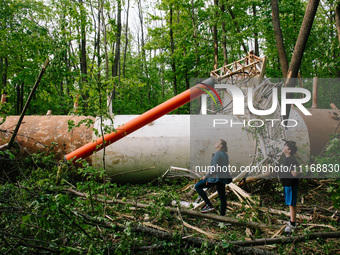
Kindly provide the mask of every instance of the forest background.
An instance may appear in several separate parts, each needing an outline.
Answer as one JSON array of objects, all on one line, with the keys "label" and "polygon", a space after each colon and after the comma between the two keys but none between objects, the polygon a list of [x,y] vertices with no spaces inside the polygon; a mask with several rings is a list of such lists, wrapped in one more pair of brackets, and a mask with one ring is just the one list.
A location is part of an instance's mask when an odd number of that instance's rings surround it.
[{"label": "forest background", "polygon": [[[0,92],[7,95],[7,104],[1,106],[3,115],[20,114],[45,59],[50,58],[50,64],[26,114],[45,114],[50,109],[54,115],[74,114],[73,106],[76,101],[79,105],[77,111],[80,115],[103,116],[107,115],[107,98],[113,100],[109,107],[113,109],[113,114],[140,114],[190,87],[191,78],[209,78],[210,71],[244,57],[251,50],[258,56],[269,56],[266,72],[267,77],[283,77],[273,28],[272,11],[272,2],[277,2],[279,7],[279,15],[284,47],[289,62],[291,58],[308,2],[297,0],[273,1],[266,0],[262,1],[252,0],[243,1],[223,0],[206,1],[200,0],[164,0],[159,2],[135,0],[43,0],[3,0],[0,4]],[[339,23],[339,2],[332,0],[320,1],[299,71],[301,77],[340,78],[340,70]],[[329,108],[330,103],[339,102],[339,86],[330,84],[319,89],[319,108]],[[180,114],[189,113],[189,106],[184,106],[174,112]]]}]

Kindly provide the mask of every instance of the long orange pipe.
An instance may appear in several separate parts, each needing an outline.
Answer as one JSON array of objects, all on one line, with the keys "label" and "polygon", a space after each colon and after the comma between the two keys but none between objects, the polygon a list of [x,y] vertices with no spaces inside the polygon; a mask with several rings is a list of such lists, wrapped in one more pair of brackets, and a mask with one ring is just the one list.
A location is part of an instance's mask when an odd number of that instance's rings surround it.
[{"label": "long orange pipe", "polygon": [[199,88],[207,89],[206,84],[210,86],[214,86],[214,80],[210,78],[199,84],[198,84],[191,88],[174,97],[159,105],[140,115],[121,126],[115,131],[109,134],[104,135],[104,138],[100,137],[95,141],[89,143],[66,155],[64,160],[75,160],[81,158],[83,159],[93,154],[93,152],[98,151],[111,144],[117,141],[127,135],[133,132],[155,120],[164,115],[174,110],[196,98],[205,93],[204,90]]}]

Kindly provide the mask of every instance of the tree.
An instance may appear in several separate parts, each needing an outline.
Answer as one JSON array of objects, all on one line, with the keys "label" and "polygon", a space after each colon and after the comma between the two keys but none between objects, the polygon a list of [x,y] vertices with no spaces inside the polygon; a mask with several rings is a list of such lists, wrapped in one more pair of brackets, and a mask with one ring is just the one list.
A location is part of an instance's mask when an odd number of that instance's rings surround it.
[{"label": "tree", "polygon": [[277,49],[281,65],[281,68],[284,79],[285,78],[287,77],[288,69],[288,62],[285,49],[284,46],[283,38],[280,24],[279,9],[278,3],[277,0],[271,0],[272,12],[273,27],[274,29],[275,37],[277,45]]}]

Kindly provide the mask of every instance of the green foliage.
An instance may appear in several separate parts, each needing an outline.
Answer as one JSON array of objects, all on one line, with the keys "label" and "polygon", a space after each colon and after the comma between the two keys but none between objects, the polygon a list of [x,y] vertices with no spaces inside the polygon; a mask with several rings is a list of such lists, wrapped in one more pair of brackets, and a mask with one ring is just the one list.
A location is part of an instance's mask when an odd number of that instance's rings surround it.
[{"label": "green foliage", "polygon": [[[144,43],[140,42],[141,37],[140,32],[133,31],[131,21],[127,30],[123,21],[121,39],[120,68],[118,76],[112,77],[112,71],[117,38],[118,24],[111,14],[117,11],[117,2],[113,0],[105,1],[100,0],[95,4],[88,0],[79,1],[53,0],[46,1],[30,0],[5,0],[0,2],[0,72],[3,79],[0,85],[0,91],[8,94],[8,104],[0,106],[1,115],[19,114],[45,59],[50,57],[50,63],[27,113],[30,114],[45,114],[49,109],[54,114],[74,114],[96,116],[108,116],[106,99],[111,95],[114,114],[140,114],[174,96],[173,82],[176,76],[178,92],[186,90],[194,79],[208,77],[213,67],[214,56],[212,32],[212,26],[216,24],[218,35],[218,67],[225,63],[221,43],[226,40],[226,55],[228,64],[246,55],[242,48],[243,42],[251,51],[254,47],[255,36],[259,41],[261,55],[267,55],[269,59],[266,73],[267,77],[281,77],[281,73],[272,24],[270,0],[262,1],[253,0],[245,1],[220,1],[219,6],[207,5],[205,1],[173,1],[166,0],[147,6],[142,6],[141,15],[144,21]],[[336,0],[327,0],[319,7],[305,52],[300,71],[302,77],[334,78],[339,76],[338,70],[340,49],[335,27],[334,11]],[[306,1],[301,1],[279,1],[281,27],[288,61],[291,57],[306,8]],[[319,107],[328,108],[330,102],[338,102],[339,86],[320,86]],[[85,30],[87,74],[80,71],[81,58],[81,41],[83,37],[81,27]],[[100,32],[100,42],[98,42],[98,10],[103,10],[101,23],[105,22],[106,29]],[[170,6],[173,11],[173,21],[171,27],[174,39],[174,54],[170,51]],[[185,105],[174,113],[189,113],[189,108]],[[172,62],[176,64],[176,73],[171,68]],[[72,105],[77,102],[79,106],[75,111]],[[306,84],[307,89],[311,89],[311,85]],[[225,33],[221,27],[225,25]],[[127,7],[124,1],[123,9]],[[147,8],[155,10],[150,12]]]},{"label": "green foliage", "polygon": [[[315,158],[315,162],[322,165],[324,164],[328,166],[333,166],[334,170],[332,173],[327,173],[327,177],[330,178],[334,177],[334,178],[339,178],[339,170],[340,164],[339,166],[340,158],[340,142],[339,135],[333,135],[335,136],[331,136],[330,140],[325,150],[323,155],[318,156]],[[328,191],[333,201],[335,209],[340,207],[340,180],[336,179],[336,180],[333,185],[330,186],[327,191]],[[330,169],[330,167],[327,168]]]}]

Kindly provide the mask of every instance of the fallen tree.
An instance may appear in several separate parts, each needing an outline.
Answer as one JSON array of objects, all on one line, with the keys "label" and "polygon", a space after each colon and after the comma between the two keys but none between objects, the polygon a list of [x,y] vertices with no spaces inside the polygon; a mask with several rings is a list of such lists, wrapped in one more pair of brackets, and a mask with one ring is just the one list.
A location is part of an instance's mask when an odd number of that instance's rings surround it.
[{"label": "fallen tree", "polygon": [[[269,225],[261,223],[239,219],[223,216],[218,215],[210,213],[206,213],[204,214],[194,210],[180,209],[180,213],[197,217],[205,218],[215,220],[217,221],[230,223],[236,225],[244,226],[253,228],[258,229],[278,229],[282,227],[278,225]],[[149,205],[141,203],[129,201],[125,201],[117,199],[110,199],[106,200],[98,197],[93,197],[92,199],[98,202],[109,204],[121,204],[133,206],[139,208],[148,208]],[[69,188],[63,191],[85,198],[89,196],[84,193]],[[173,213],[178,212],[178,209],[173,207],[165,206],[164,209],[168,210]]]},{"label": "fallen tree", "polygon": [[[238,253],[247,254],[273,254],[262,249],[248,248],[243,247],[250,246],[254,246],[276,244],[287,244],[292,243],[303,242],[317,239],[318,238],[326,239],[331,238],[340,238],[340,231],[336,231],[332,232],[317,232],[306,235],[293,236],[289,237],[277,238],[268,238],[256,239],[244,241],[240,241],[218,242],[209,240],[202,238],[190,236],[180,236],[183,241],[199,247],[205,242],[206,242],[210,245],[220,246],[223,250],[223,247],[228,247],[233,251]],[[135,223],[131,223],[129,226],[133,232],[134,231],[139,232],[153,236],[161,239],[172,240],[175,234],[175,233],[167,231],[163,231],[156,229],[148,227]],[[120,229],[124,229],[127,227],[123,225],[115,223],[113,224],[109,222],[96,219],[90,216],[79,213],[81,215],[86,219],[102,225],[106,227],[116,227]]]}]

